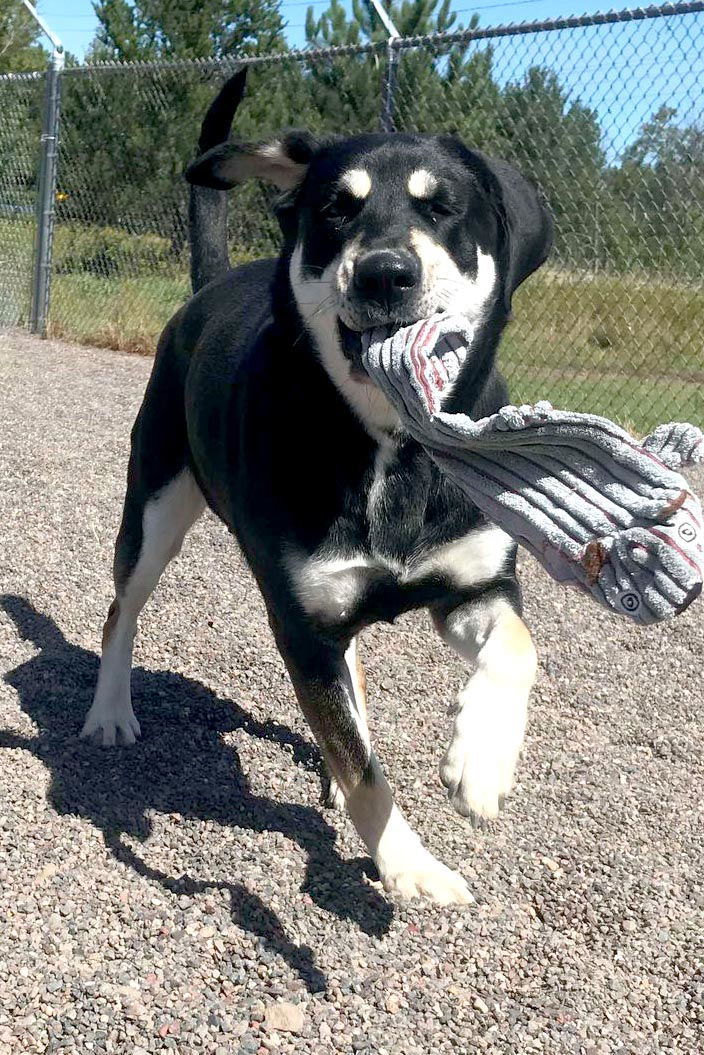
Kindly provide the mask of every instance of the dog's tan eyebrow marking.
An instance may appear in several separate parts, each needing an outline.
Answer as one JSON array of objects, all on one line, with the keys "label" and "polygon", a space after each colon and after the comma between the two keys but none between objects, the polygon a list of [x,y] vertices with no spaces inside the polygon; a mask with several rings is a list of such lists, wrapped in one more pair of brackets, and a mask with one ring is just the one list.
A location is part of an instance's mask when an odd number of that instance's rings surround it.
[{"label": "dog's tan eyebrow marking", "polygon": [[339,181],[339,186],[353,195],[353,197],[360,199],[365,199],[369,194],[371,190],[371,179],[367,171],[362,169],[352,169],[344,172]]},{"label": "dog's tan eyebrow marking", "polygon": [[437,188],[437,179],[432,173],[425,169],[418,169],[411,174],[408,180],[407,186],[409,194],[413,197],[419,199],[426,199],[432,196]]}]

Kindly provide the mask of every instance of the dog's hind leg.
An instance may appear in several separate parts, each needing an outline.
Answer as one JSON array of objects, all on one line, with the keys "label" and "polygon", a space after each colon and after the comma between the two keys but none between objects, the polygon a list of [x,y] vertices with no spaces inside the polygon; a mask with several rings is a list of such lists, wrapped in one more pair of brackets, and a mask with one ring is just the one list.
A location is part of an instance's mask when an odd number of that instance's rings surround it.
[{"label": "dog's hind leg", "polygon": [[94,699],[85,721],[81,736],[97,735],[104,746],[113,746],[120,737],[125,744],[132,744],[141,731],[132,707],[130,687],[133,643],[138,616],[155,587],[168,562],[177,555],[187,532],[202,512],[205,504],[202,494],[189,469],[183,468],[157,491],[145,496],[134,452],[131,461],[122,522],[115,549],[114,572],[116,595],[110,607],[103,631],[101,664]]},{"label": "dog's hind leg", "polygon": [[344,797],[347,809],[357,831],[375,862],[385,889],[405,897],[425,896],[439,904],[470,903],[473,899],[464,878],[434,858],[411,828],[395,802],[389,784],[371,747],[365,717],[357,704],[355,688],[343,645],[292,623],[291,619],[279,620],[272,618],[271,623],[280,650],[287,665],[299,701],[323,754],[328,770]]},{"label": "dog's hind leg", "polygon": [[475,670],[458,696],[451,740],[440,766],[441,779],[455,808],[474,823],[496,817],[513,785],[515,769],[524,737],[529,695],[536,675],[537,659],[530,634],[518,612],[518,590],[515,594],[499,589],[449,610],[432,612],[439,634],[460,656],[474,665]]}]

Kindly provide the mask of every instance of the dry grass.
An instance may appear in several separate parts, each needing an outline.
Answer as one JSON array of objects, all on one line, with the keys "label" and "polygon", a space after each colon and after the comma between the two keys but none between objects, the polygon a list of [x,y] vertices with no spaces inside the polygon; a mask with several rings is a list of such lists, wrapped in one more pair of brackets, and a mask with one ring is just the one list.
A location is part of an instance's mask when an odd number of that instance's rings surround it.
[{"label": "dry grass", "polygon": [[163,276],[106,279],[86,274],[57,276],[53,283],[50,335],[86,344],[140,354],[153,354],[159,336],[168,319],[187,298],[190,290],[188,279],[184,276],[167,277]]},{"label": "dry grass", "polygon": [[515,319],[507,331],[501,350],[501,363],[511,385],[512,399],[529,402],[545,397],[562,408],[603,413],[644,432],[664,419],[704,421],[704,286],[660,282],[629,276],[586,276],[544,272],[529,280],[514,300]]}]

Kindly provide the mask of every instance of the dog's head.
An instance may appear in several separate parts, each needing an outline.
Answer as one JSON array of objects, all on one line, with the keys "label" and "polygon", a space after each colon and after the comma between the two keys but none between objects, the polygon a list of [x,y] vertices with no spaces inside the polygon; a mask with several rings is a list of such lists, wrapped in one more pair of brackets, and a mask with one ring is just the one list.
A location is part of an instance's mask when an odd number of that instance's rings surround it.
[{"label": "dog's head", "polygon": [[442,310],[464,315],[478,328],[491,319],[497,334],[510,314],[511,298],[518,285],[545,260],[551,244],[552,225],[534,187],[508,164],[487,158],[450,136],[394,135],[373,134],[319,142],[309,133],[293,132],[273,142],[256,145],[224,143],[195,161],[186,174],[191,182],[225,189],[253,176],[271,182],[285,192],[277,210],[285,239],[291,286],[301,315],[313,335],[326,366],[338,384],[369,384],[361,366],[359,332],[384,323],[404,325]]}]

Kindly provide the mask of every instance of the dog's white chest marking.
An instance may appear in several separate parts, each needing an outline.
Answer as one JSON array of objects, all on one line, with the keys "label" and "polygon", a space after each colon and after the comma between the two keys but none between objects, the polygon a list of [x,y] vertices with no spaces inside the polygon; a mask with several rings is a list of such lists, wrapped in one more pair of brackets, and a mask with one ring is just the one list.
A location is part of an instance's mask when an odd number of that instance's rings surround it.
[{"label": "dog's white chest marking", "polygon": [[[298,599],[309,616],[325,624],[334,625],[353,618],[357,606],[366,590],[376,577],[392,575],[399,586],[409,586],[420,583],[431,576],[441,576],[454,588],[469,588],[493,580],[504,572],[514,543],[510,536],[493,524],[478,526],[464,536],[428,552],[420,558],[402,562],[376,551],[360,552],[344,556],[313,555],[309,557],[298,555],[289,560]],[[387,470],[393,460],[395,448],[390,442],[379,447],[375,461],[375,470],[368,496],[368,519],[383,517]]]},{"label": "dog's white chest marking", "polygon": [[386,489],[387,471],[396,454],[397,444],[393,437],[385,436],[379,442],[374,463],[374,472],[367,500],[367,516],[370,523],[379,518],[383,518]]},{"label": "dog's white chest marking", "polygon": [[413,578],[423,579],[431,574],[440,574],[454,586],[459,588],[472,587],[496,578],[503,572],[509,555],[515,543],[507,533],[492,523],[469,531],[467,535],[439,547],[427,555],[413,571]]},{"label": "dog's white chest marking", "polygon": [[359,600],[370,571],[381,566],[370,555],[358,554],[347,557],[326,558],[314,555],[307,559],[295,558],[291,561],[295,587],[298,599],[309,616],[326,625],[334,625],[344,622],[351,617]]}]

